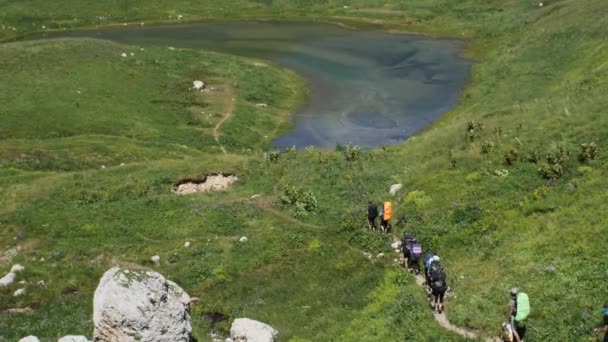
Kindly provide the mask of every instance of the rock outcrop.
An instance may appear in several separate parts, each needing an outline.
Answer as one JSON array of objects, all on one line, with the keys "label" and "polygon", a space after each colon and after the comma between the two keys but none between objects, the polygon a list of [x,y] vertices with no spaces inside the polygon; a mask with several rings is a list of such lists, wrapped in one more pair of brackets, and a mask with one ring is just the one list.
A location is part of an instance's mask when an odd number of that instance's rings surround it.
[{"label": "rock outcrop", "polygon": [[94,294],[94,341],[148,341],[167,342],[190,341],[191,337],[190,308],[190,297],[176,284],[166,279],[159,273],[148,271],[132,271],[115,267],[105,272]]},{"label": "rock outcrop", "polygon": [[234,320],[230,330],[231,337],[234,342],[274,342],[279,332],[267,324],[247,318],[239,318]]}]

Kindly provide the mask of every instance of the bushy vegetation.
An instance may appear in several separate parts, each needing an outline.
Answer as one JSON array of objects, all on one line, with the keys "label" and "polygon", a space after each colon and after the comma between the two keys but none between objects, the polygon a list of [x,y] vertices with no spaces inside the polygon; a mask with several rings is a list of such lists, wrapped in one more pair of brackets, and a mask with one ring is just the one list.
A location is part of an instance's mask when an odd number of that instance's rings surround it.
[{"label": "bushy vegetation", "polygon": [[[27,248],[14,259],[26,265],[27,295],[12,297],[17,285],[0,290],[0,309],[29,306],[36,310],[26,314],[0,313],[0,332],[9,340],[31,334],[52,338],[68,333],[91,335],[91,295],[101,274],[113,263],[134,264],[155,268],[204,301],[193,308],[193,324],[198,338],[205,341],[209,327],[200,314],[210,311],[255,318],[276,326],[284,340],[456,340],[432,321],[421,292],[404,273],[396,272],[389,260],[370,263],[360,251],[383,252],[391,237],[365,231],[365,209],[368,200],[388,200],[388,187],[395,182],[403,183],[403,193],[393,198],[397,234],[410,229],[427,249],[441,254],[454,295],[447,300],[448,316],[452,322],[493,335],[504,319],[509,287],[516,286],[530,295],[532,306],[528,341],[587,340],[600,317],[598,309],[605,301],[606,261],[606,158],[600,147],[606,146],[608,91],[606,0],[552,1],[541,7],[530,1],[394,0],[384,5],[367,0],[344,3],[311,1],[233,2],[147,1],[145,6],[134,3],[36,1],[0,3],[0,22],[18,28],[1,30],[4,37],[36,28],[95,24],[95,17],[113,8],[112,22],[131,20],[171,20],[181,13],[189,20],[210,16],[283,16],[346,17],[376,22],[396,30],[471,38],[465,53],[479,61],[456,109],[407,143],[384,149],[350,151],[289,150],[281,154],[259,152],[270,147],[263,128],[251,129],[251,115],[268,115],[278,132],[286,128],[283,113],[292,107],[298,94],[271,87],[272,110],[258,111],[249,102],[259,99],[263,85],[300,82],[291,75],[269,67],[261,84],[252,83],[247,94],[235,89],[239,115],[223,129],[221,139],[231,153],[224,157],[206,129],[214,124],[194,115],[189,109],[221,111],[221,101],[198,100],[186,92],[193,77],[207,76],[219,82],[256,82],[246,60],[190,49],[176,52],[89,41],[33,42],[4,45],[0,52],[0,109],[0,243],[3,249],[20,244]],[[180,197],[170,193],[172,181],[220,169],[237,173],[241,180],[227,192]],[[307,212],[296,220],[293,202]],[[156,268],[148,257],[159,253],[161,265]],[[288,200],[284,209],[264,203],[281,203],[283,194]],[[266,202],[250,200],[253,193],[265,196]],[[133,52],[135,58],[120,59],[122,51]],[[249,242],[239,243],[238,236],[248,236]],[[33,285],[45,279],[44,288]]]}]

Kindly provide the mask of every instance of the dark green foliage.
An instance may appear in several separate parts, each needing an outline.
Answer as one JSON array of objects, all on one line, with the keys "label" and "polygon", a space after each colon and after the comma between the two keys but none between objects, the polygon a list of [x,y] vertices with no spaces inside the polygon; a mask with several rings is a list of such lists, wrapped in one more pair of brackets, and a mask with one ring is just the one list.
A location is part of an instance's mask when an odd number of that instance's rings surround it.
[{"label": "dark green foliage", "polygon": [[492,151],[494,147],[494,145],[492,142],[488,141],[486,142],[484,142],[481,146],[481,153],[484,154],[490,154]]},{"label": "dark green foliage", "polygon": [[519,153],[517,150],[513,149],[509,149],[504,155],[503,158],[504,164],[510,166],[514,165],[519,159]]},{"label": "dark green foliage", "polygon": [[453,210],[452,215],[452,219],[453,223],[458,224],[464,226],[473,223],[477,221],[481,218],[482,211],[478,206],[472,203],[461,206],[459,206]]},{"label": "dark green foliage", "polygon": [[359,159],[362,153],[360,147],[356,145],[350,143],[346,145],[344,152],[345,157],[347,161],[355,161]]},{"label": "dark green foliage", "polygon": [[482,122],[473,120],[467,122],[466,127],[466,133],[465,137],[467,141],[471,142],[477,139],[480,135],[483,130],[484,126]]},{"label": "dark green foliage", "polygon": [[597,146],[594,141],[590,143],[584,143],[579,146],[578,160],[581,162],[587,162],[595,159],[597,154]]}]

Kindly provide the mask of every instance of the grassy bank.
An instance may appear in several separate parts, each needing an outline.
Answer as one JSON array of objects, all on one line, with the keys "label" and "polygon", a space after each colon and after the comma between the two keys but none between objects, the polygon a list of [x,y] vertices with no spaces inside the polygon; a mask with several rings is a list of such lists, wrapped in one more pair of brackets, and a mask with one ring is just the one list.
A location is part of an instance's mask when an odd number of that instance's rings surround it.
[{"label": "grassy bank", "polygon": [[[14,260],[26,264],[27,296],[12,298],[16,286],[2,290],[1,308],[30,306],[38,309],[28,314],[0,314],[0,330],[8,339],[33,333],[47,338],[75,332],[90,335],[91,296],[100,274],[114,262],[133,263],[153,267],[148,257],[159,253],[162,263],[157,269],[203,300],[194,310],[194,329],[204,341],[208,327],[200,315],[210,310],[264,320],[280,330],[284,339],[335,340],[454,340],[434,324],[412,279],[394,271],[389,260],[369,263],[360,251],[388,252],[385,238],[364,233],[361,217],[368,198],[385,200],[390,183],[403,183],[404,189],[395,199],[399,233],[409,229],[442,255],[454,293],[448,301],[448,316],[454,323],[493,334],[504,319],[508,288],[516,285],[531,296],[530,341],[584,340],[590,337],[606,295],[607,265],[602,247],[606,245],[606,154],[608,123],[604,118],[608,85],[606,1],[546,1],[542,8],[534,1],[392,1],[387,5],[371,1],[329,2],[232,2],[228,4],[155,1],[152,5],[126,1],[116,6],[33,1],[1,3],[0,20],[23,31],[42,25],[58,28],[97,24],[94,17],[112,9],[112,21],[165,20],[252,16],[301,16],[373,20],[399,30],[473,38],[466,53],[479,61],[458,107],[425,132],[398,146],[362,152],[308,150],[283,154],[269,161],[259,149],[268,148],[266,121],[250,117],[266,116],[279,132],[287,127],[280,114],[292,106],[300,90],[268,85],[294,84],[294,75],[269,68],[264,71],[244,60],[206,52],[128,47],[103,42],[71,41],[3,45],[0,74],[10,81],[0,84],[2,123],[0,127],[2,246],[24,245],[28,248]],[[191,115],[209,108],[221,114],[226,96],[200,97],[187,89],[194,78],[211,79],[219,88],[251,81],[247,87],[234,88],[238,122],[228,121],[219,140],[232,154],[224,155],[209,130],[215,124]],[[178,197],[168,192],[174,180],[220,170],[237,172],[242,180],[227,192],[201,196]],[[280,201],[286,187],[311,193],[318,207],[311,213]],[[581,153],[581,144],[594,142],[599,153]],[[249,200],[257,192],[275,207]],[[271,103],[269,114],[254,106],[257,102]],[[243,234],[250,238],[245,245],[235,241]],[[244,128],[259,124],[251,133],[243,134]],[[193,248],[184,250],[183,242],[193,241]],[[35,287],[37,280],[46,280],[46,287]]]}]

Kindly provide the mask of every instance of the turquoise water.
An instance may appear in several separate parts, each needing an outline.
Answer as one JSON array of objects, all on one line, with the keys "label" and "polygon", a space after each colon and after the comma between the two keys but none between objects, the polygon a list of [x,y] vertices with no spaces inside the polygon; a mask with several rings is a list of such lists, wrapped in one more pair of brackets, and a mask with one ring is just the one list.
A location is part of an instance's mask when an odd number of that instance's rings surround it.
[{"label": "turquoise water", "polygon": [[85,36],[141,45],[150,44],[180,47],[204,48],[271,60],[295,70],[310,82],[310,99],[306,105],[290,116],[295,123],[292,131],[274,140],[273,144],[279,148],[294,146],[300,148],[311,145],[332,148],[339,144],[353,143],[365,147],[370,147],[399,143],[427,126],[456,104],[461,90],[467,82],[471,62],[458,57],[462,42],[432,39],[421,36],[401,35],[370,31],[354,31],[330,24],[254,21],[190,24],[170,26],[140,27],[129,26],[113,29],[82,31],[60,34],[64,36]]}]

